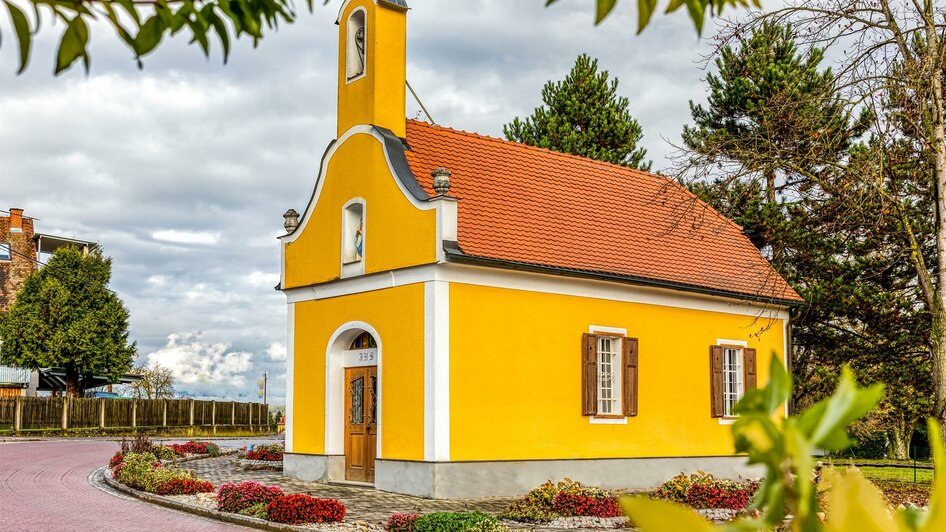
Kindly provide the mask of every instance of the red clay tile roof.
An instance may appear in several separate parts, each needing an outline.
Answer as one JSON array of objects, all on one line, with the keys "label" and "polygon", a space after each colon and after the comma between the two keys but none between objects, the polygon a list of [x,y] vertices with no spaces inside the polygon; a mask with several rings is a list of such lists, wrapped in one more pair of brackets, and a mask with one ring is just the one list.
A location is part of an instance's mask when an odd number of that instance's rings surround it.
[{"label": "red clay tile roof", "polygon": [[433,196],[431,170],[442,165],[452,171],[450,195],[458,198],[458,244],[464,255],[525,265],[660,284],[782,302],[802,300],[774,270],[734,223],[694,197],[688,190],[668,178],[611,164],[410,120],[407,124],[408,164],[424,190]]}]

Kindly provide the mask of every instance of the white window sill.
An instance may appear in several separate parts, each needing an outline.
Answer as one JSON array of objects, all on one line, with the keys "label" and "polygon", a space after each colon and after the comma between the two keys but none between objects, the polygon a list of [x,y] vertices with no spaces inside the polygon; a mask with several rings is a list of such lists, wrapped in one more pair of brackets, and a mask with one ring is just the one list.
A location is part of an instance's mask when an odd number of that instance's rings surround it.
[{"label": "white window sill", "polygon": [[724,417],[722,418],[718,418],[718,421],[719,425],[730,425],[734,424],[737,419],[738,418],[732,417]]},{"label": "white window sill", "polygon": [[588,418],[590,424],[597,424],[626,425],[627,423],[627,417],[606,418],[602,417],[596,417],[592,416]]}]

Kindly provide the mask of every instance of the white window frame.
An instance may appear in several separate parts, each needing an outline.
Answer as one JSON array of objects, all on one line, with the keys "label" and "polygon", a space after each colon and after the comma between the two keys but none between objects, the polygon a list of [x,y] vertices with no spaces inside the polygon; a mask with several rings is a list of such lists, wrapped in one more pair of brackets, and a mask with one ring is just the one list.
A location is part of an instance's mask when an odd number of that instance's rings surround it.
[{"label": "white window frame", "polygon": [[0,249],[5,249],[5,255],[0,253],[0,260],[5,262],[12,261],[13,257],[12,247],[12,243],[8,242],[0,242]]},{"label": "white window frame", "polygon": [[[341,213],[341,228],[340,265],[342,278],[365,274],[365,257],[367,253],[367,214],[366,203],[363,198],[353,198],[344,204]],[[354,259],[350,256],[352,251],[354,233],[356,221],[352,207],[359,204],[361,210],[362,242],[362,252],[360,258]]]},{"label": "white window frame", "polygon": [[[587,331],[591,334],[609,336],[613,338],[620,337],[617,360],[618,358],[617,379],[619,384],[618,405],[617,412],[613,414],[607,414],[599,413],[591,416],[587,416],[590,424],[600,424],[604,425],[615,424],[628,424],[627,418],[624,414],[623,395],[624,376],[623,357],[624,348],[623,344],[627,335],[627,328],[622,328],[605,326],[591,325]],[[596,406],[600,408],[598,392],[598,382],[596,382]],[[596,364],[598,364],[597,354],[599,346],[596,342]]]},{"label": "white window frame", "polygon": [[[719,424],[732,424],[738,416],[732,412],[732,406],[742,398],[745,392],[745,372],[744,368],[745,360],[745,349],[748,348],[748,343],[743,340],[739,340],[718,338],[715,343],[723,349],[723,416],[719,418]],[[727,350],[736,350],[739,354],[739,362],[736,375],[737,380],[735,394],[735,400],[731,404],[727,399],[727,392],[730,387],[730,382],[727,376],[726,365],[727,367]],[[728,392],[730,397],[732,397],[732,392]]]},{"label": "white window frame", "polygon": [[728,418],[737,417],[733,410],[735,405],[742,397],[745,391],[744,374],[744,348],[735,346],[721,346],[723,351],[723,417]]},{"label": "white window frame", "polygon": [[[345,66],[345,82],[348,84],[363,78],[367,75],[367,65],[369,53],[369,46],[367,16],[367,12],[362,6],[353,10],[346,21]],[[357,48],[355,42],[355,33],[357,30],[357,24],[355,17],[359,12],[365,32],[365,62],[361,73],[353,75],[349,74],[353,69],[353,62],[357,53]]]},{"label": "white window frame", "polygon": [[596,359],[597,374],[596,391],[597,411],[599,416],[623,416],[623,338],[615,335],[602,334],[597,336]]}]

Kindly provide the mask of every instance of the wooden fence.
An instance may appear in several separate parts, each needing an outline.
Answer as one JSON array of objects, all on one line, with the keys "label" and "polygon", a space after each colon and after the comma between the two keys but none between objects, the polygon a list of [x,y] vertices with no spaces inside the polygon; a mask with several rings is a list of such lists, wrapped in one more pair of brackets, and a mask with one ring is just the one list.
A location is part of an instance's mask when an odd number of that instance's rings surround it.
[{"label": "wooden fence", "polygon": [[226,426],[262,427],[268,425],[268,404],[207,401],[184,399],[152,399],[75,398],[41,397],[0,397],[0,430],[24,430],[90,428],[149,428],[153,427]]}]

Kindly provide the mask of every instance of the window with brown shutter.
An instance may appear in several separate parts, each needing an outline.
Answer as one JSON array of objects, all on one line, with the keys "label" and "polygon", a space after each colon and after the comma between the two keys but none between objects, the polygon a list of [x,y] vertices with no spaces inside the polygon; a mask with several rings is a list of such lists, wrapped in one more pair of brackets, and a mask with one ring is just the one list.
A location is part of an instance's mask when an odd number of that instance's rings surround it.
[{"label": "window with brown shutter", "polygon": [[711,411],[712,417],[733,417],[735,404],[742,398],[746,390],[757,387],[756,364],[756,350],[739,345],[710,345]]},{"label": "window with brown shutter", "polygon": [[743,350],[744,358],[744,390],[749,390],[757,387],[756,364],[756,349],[752,348],[746,348]]},{"label": "window with brown shutter", "polygon": [[582,415],[588,416],[597,414],[597,336],[593,334],[584,333],[582,339]]},{"label": "window with brown shutter", "polygon": [[724,413],[724,401],[723,397],[724,389],[723,366],[723,350],[722,346],[716,345],[710,345],[710,371],[711,393],[711,413],[712,417],[723,417]]},{"label": "window with brown shutter", "polygon": [[625,338],[624,341],[624,414],[627,416],[636,416],[638,411],[638,338]]},{"label": "window with brown shutter", "polygon": [[638,411],[638,340],[609,332],[582,334],[582,415],[604,418],[623,418],[627,416],[636,416]]}]

